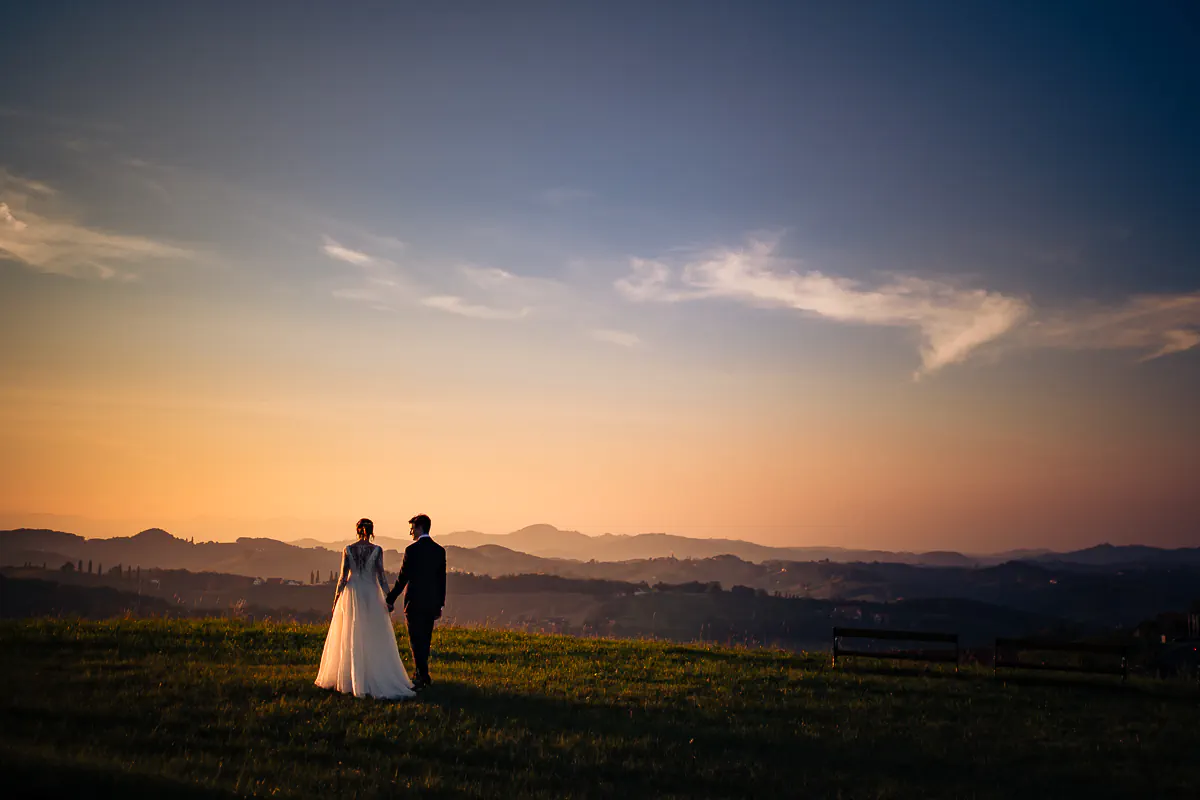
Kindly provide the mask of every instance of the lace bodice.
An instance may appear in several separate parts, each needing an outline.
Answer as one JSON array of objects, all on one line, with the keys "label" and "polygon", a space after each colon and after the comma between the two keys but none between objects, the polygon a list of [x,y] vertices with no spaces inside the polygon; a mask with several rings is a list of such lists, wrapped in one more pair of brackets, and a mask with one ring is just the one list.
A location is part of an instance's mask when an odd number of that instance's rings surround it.
[{"label": "lace bodice", "polygon": [[335,602],[349,581],[364,582],[377,581],[384,592],[388,589],[382,561],[383,548],[365,541],[361,541],[344,547],[340,575],[335,593]]}]

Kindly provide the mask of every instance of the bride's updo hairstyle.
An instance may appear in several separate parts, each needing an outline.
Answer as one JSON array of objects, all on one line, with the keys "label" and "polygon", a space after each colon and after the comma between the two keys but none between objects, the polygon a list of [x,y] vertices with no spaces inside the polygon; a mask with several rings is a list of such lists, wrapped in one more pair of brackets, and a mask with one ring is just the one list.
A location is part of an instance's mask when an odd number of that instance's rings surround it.
[{"label": "bride's updo hairstyle", "polygon": [[356,525],[356,531],[360,538],[364,537],[369,540],[373,537],[373,521],[367,518],[361,518]]}]

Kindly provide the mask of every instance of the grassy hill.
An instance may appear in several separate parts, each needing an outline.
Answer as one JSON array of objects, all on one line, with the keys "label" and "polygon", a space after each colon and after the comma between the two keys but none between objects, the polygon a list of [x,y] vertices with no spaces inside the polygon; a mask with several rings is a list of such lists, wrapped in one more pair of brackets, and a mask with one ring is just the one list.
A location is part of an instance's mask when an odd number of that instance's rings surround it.
[{"label": "grassy hill", "polygon": [[321,627],[240,623],[228,620],[79,622],[63,619],[0,623],[0,762],[9,796],[103,795],[120,791],[149,796],[383,797],[397,795],[492,797],[899,797],[1128,796],[1195,797],[1200,790],[1200,740],[1195,689],[1167,684],[995,679],[983,671],[906,671],[871,665],[832,670],[824,656],[451,629],[435,633],[435,686],[413,702],[356,701],[312,686],[325,632]]}]

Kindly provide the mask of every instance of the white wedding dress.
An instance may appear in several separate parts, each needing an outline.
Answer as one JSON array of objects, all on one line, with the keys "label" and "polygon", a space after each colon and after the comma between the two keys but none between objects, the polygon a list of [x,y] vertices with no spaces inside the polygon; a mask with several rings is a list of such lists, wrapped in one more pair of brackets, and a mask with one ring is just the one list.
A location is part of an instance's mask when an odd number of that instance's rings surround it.
[{"label": "white wedding dress", "polygon": [[415,692],[399,655],[397,642],[384,595],[387,589],[382,560],[383,549],[366,541],[346,546],[343,552],[341,574],[337,585],[335,605],[315,685],[362,697],[393,699],[414,697]]}]

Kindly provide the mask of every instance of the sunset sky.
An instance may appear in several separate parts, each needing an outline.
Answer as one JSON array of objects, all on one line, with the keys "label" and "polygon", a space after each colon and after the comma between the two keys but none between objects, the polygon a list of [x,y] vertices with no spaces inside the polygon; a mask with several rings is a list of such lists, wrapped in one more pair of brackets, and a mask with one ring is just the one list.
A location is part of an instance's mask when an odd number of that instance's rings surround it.
[{"label": "sunset sky", "polygon": [[1200,15],[1195,3],[343,3],[45,3],[6,6],[0,42],[0,526],[43,525],[91,535],[128,534],[153,525],[206,540],[248,536],[345,538],[364,514],[386,535],[401,536],[412,513],[430,513],[437,533],[466,528],[499,533],[541,521],[590,533],[666,532],[783,544],[984,551],[1113,543],[1200,545]]}]

